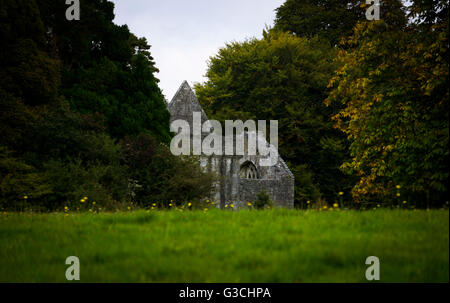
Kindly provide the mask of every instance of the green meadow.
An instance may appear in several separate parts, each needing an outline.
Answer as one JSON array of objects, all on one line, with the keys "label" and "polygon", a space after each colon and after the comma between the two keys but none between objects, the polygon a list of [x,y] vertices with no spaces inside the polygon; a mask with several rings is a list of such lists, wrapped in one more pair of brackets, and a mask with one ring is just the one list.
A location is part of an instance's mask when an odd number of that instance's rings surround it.
[{"label": "green meadow", "polygon": [[366,282],[365,273],[367,266],[364,260],[369,256],[377,256],[380,260],[380,282],[449,282],[449,210],[397,210],[379,209],[367,211],[302,211],[281,209],[260,211],[223,211],[214,209],[207,211],[142,211],[94,214],[88,213],[54,213],[48,214],[2,213],[0,217],[0,282],[65,282],[66,261],[67,256],[77,256],[80,261],[80,282],[324,282]]}]

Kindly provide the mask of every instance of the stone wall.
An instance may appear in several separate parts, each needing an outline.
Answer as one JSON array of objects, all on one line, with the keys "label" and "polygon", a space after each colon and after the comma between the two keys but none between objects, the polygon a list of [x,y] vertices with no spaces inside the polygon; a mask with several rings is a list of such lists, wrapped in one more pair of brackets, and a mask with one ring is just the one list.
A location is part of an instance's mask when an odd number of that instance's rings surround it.
[{"label": "stone wall", "polygon": [[254,180],[246,179],[239,179],[239,200],[240,204],[245,206],[247,202],[251,202],[255,200],[259,192],[264,191],[269,195],[270,199],[274,202],[274,206],[279,207],[293,208],[294,194],[294,179],[269,180],[259,179]]},{"label": "stone wall", "polygon": [[[292,208],[294,203],[294,177],[287,173],[281,174],[278,169],[271,169],[264,167],[257,166],[258,170],[261,175],[262,179],[244,179],[240,177],[240,169],[242,164],[249,160],[245,157],[233,156],[211,156],[202,158],[202,166],[208,167],[219,174],[221,181],[216,185],[216,189],[210,198],[217,203],[217,207],[222,207],[227,203],[233,203],[237,208],[246,207],[247,202],[254,202],[259,192],[265,191],[274,203],[274,206],[281,207]],[[281,166],[285,165],[284,162],[278,164]]]}]

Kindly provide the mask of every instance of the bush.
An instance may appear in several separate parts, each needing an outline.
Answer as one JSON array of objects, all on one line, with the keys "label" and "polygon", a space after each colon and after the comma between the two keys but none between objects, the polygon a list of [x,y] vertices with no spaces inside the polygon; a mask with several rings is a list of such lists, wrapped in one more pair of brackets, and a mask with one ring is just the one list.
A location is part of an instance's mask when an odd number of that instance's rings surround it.
[{"label": "bush", "polygon": [[162,206],[167,206],[171,202],[178,205],[188,201],[193,202],[202,198],[209,196],[217,177],[215,173],[202,170],[199,164],[199,160],[194,157],[179,157],[172,155],[169,148],[164,144],[160,144],[150,135],[144,133],[132,138],[128,137],[123,140],[122,145],[124,149],[125,157],[125,161],[130,169],[131,179],[136,182],[133,191],[133,202],[144,207],[156,203]]},{"label": "bush", "polygon": [[266,206],[271,207],[272,207],[273,203],[269,196],[265,191],[262,191],[257,194],[257,199],[254,204],[256,209],[262,209],[266,207]]},{"label": "bush", "polygon": [[42,174],[37,171],[34,167],[25,163],[22,159],[12,156],[12,152],[4,147],[0,147],[0,206],[3,208],[18,210],[22,210],[44,196],[52,192],[51,187],[45,180]]},{"label": "bush", "polygon": [[46,206],[51,209],[59,208],[69,201],[71,204],[78,203],[83,197],[88,197],[91,202],[95,202],[106,209],[112,209],[116,207],[118,203],[126,199],[127,189],[128,184],[126,176],[127,171],[126,167],[118,165],[107,165],[99,163],[84,163],[79,159],[75,159],[67,162],[52,160],[45,164],[45,168],[46,178],[52,187],[53,195],[47,199]]}]

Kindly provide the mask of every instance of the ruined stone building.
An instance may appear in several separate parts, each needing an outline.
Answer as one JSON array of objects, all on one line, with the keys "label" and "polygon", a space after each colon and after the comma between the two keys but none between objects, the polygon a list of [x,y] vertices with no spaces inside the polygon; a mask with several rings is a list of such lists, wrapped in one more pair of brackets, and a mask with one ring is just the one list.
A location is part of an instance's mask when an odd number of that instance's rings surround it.
[{"label": "ruined stone building", "polygon": [[[278,206],[292,208],[294,204],[294,177],[280,155],[275,165],[271,166],[260,166],[261,156],[257,155],[250,156],[246,155],[227,155],[223,154],[207,156],[203,154],[200,157],[200,165],[213,170],[220,176],[220,180],[210,198],[222,207],[227,203],[232,203],[238,208],[246,205],[248,202],[255,201],[258,193],[262,191],[266,192],[274,203],[274,206]],[[202,123],[208,119],[199,102],[195,94],[186,81],[184,81],[168,105],[168,109],[171,115],[170,122],[181,119],[188,122],[192,130],[193,122],[193,112],[200,112]]]}]

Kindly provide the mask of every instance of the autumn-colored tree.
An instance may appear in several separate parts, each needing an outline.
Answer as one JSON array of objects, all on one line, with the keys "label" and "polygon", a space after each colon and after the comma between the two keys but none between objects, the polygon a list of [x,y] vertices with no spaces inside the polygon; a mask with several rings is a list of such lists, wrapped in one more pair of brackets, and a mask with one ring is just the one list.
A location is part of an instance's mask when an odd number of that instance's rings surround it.
[{"label": "autumn-colored tree", "polygon": [[[400,201],[413,202],[420,206],[440,205],[447,199],[448,187],[448,147],[449,125],[448,108],[449,104],[448,79],[449,68],[448,59],[448,12],[446,17],[433,19],[433,22],[422,23],[422,18],[402,27],[392,27],[382,20],[358,23],[352,36],[345,40],[345,50],[340,51],[338,57],[341,66],[330,81],[329,86],[332,90],[327,98],[327,104],[341,104],[345,106],[334,118],[337,128],[346,133],[351,143],[350,150],[352,158],[341,166],[344,171],[358,176],[359,180],[353,189],[354,198],[358,200],[381,198],[385,201]],[[413,5],[412,12],[419,12],[426,16],[430,14]],[[399,197],[394,198],[397,193],[396,186],[400,186]]]}]

